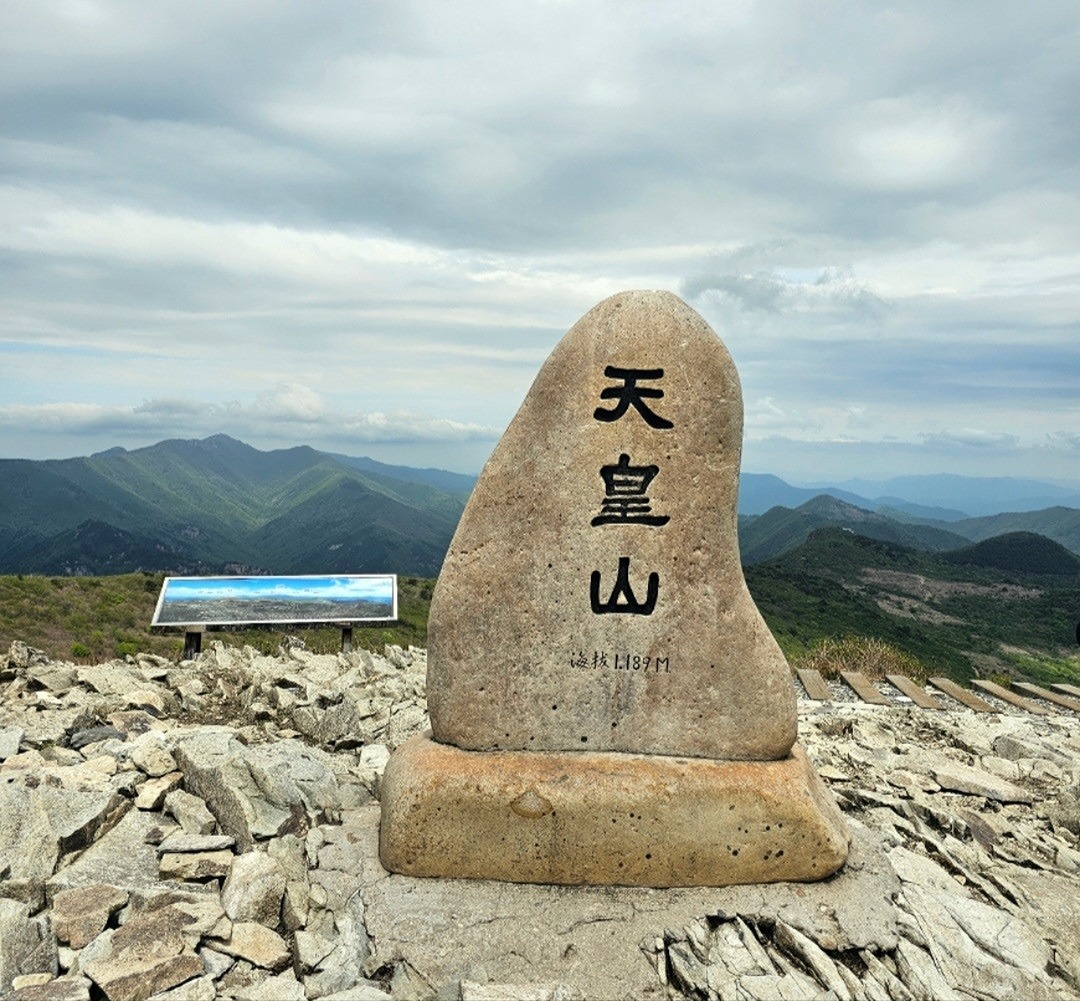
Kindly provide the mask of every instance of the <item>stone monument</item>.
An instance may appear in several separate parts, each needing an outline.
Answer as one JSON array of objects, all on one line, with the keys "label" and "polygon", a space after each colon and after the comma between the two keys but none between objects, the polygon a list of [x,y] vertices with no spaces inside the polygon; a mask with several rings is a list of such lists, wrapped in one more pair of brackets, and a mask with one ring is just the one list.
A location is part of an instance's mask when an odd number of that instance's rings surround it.
[{"label": "stone monument", "polygon": [[635,291],[608,298],[583,317],[557,345],[483,471],[456,531],[433,596],[429,620],[428,701],[433,733],[407,742],[393,753],[382,784],[381,859],[390,871],[419,876],[486,878],[537,883],[678,886],[821,879],[837,870],[846,858],[849,836],[837,806],[796,742],[797,713],[791,670],[746,589],[737,548],[736,513],[742,437],[742,392],[728,351],[702,318],[671,293]]}]

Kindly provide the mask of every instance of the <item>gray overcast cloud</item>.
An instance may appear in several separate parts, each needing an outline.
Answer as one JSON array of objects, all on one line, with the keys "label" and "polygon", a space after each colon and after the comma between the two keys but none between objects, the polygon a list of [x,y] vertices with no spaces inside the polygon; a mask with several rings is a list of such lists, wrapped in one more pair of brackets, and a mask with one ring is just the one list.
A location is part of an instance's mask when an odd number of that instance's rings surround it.
[{"label": "gray overcast cloud", "polygon": [[746,412],[745,468],[801,481],[933,472],[1080,478],[1080,21],[1075,3],[779,3],[459,2],[8,0],[0,8],[0,456],[45,458],[226,431],[261,448],[301,443],[403,463],[477,471],[560,335],[600,298],[627,288],[670,288],[699,310],[727,343],[742,375]]}]

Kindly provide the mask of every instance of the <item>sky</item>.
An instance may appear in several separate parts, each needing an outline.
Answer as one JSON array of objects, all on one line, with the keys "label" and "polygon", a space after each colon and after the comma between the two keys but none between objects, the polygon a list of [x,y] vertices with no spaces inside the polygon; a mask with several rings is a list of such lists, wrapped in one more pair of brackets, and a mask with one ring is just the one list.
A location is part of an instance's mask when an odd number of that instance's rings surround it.
[{"label": "sky", "polygon": [[329,0],[5,0],[0,6],[0,458],[56,458],[224,432],[262,449],[304,445],[397,463],[477,473],[557,340],[600,299],[628,288],[669,289],[701,313],[728,346],[741,376],[746,415],[743,468],[803,483],[942,472],[1080,481],[1080,21],[1075,2],[673,2]]}]

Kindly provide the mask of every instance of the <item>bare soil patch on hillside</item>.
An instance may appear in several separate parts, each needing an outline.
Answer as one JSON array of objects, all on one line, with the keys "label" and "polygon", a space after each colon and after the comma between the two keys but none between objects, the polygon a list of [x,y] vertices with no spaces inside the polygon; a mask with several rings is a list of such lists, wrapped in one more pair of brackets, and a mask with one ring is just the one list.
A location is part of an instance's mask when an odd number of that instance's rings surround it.
[{"label": "bare soil patch on hillside", "polygon": [[868,583],[916,597],[924,601],[960,596],[996,596],[1015,599],[1037,599],[1044,593],[1040,589],[1011,584],[999,584],[987,585],[964,581],[935,579],[924,575],[866,567],[861,573],[861,579]]}]

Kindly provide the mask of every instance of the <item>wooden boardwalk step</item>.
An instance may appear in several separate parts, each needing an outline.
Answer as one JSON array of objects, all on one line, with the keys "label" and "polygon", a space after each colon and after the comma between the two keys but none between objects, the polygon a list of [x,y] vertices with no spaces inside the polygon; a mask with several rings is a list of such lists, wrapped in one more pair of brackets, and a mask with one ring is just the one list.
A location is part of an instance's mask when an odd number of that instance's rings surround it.
[{"label": "wooden boardwalk step", "polygon": [[936,710],[941,710],[946,708],[938,699],[905,675],[895,674],[887,674],[886,679],[903,694],[909,698],[920,708]]},{"label": "wooden boardwalk step", "polygon": [[990,681],[981,679],[973,679],[971,684],[992,695],[1010,704],[1037,715],[1052,715],[1051,710]]},{"label": "wooden boardwalk step", "polygon": [[841,671],[840,676],[863,701],[875,705],[891,705],[890,700],[883,695],[878,688],[869,681],[861,672]]},{"label": "wooden boardwalk step", "polygon": [[796,670],[798,677],[804,688],[809,699],[818,701],[831,702],[832,698],[832,693],[823,677],[818,670],[805,668]]},{"label": "wooden boardwalk step", "polygon": [[1051,688],[1066,695],[1080,697],[1080,686],[1064,683],[1055,683],[1050,685]]},{"label": "wooden boardwalk step", "polygon": [[998,713],[998,709],[973,693],[963,688],[950,679],[942,677],[929,678],[929,683],[942,692],[974,711],[988,713]]},{"label": "wooden boardwalk step", "polygon": [[1080,712],[1080,700],[1056,693],[1027,682],[1013,682],[1015,687],[1027,693],[1074,711]]}]

